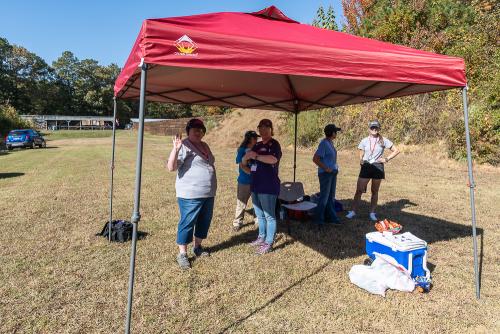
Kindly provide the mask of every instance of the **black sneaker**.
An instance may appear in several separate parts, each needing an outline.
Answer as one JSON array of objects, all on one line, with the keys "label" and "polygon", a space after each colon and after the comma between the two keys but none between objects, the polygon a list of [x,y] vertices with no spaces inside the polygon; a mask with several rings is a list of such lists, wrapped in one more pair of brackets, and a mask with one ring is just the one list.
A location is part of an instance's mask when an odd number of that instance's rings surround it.
[{"label": "black sneaker", "polygon": [[186,253],[179,253],[177,256],[177,262],[179,265],[181,269],[186,270],[191,268],[191,266],[190,262]]},{"label": "black sneaker", "polygon": [[333,220],[326,222],[330,225],[338,226],[343,225],[343,222],[338,219],[334,220]]},{"label": "black sneaker", "polygon": [[201,246],[197,246],[199,247],[193,247],[192,250],[195,256],[198,257],[205,257],[210,256],[210,252]]}]

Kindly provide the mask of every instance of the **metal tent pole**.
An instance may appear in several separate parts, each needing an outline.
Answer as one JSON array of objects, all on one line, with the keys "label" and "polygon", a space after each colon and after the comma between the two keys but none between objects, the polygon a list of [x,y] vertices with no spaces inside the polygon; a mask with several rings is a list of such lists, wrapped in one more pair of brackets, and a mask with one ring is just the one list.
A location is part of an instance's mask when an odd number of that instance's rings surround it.
[{"label": "metal tent pole", "polygon": [[297,130],[298,116],[298,112],[299,111],[295,110],[294,117],[294,153],[293,172],[293,182],[297,181],[296,180],[296,160],[297,142]]},{"label": "metal tent pole", "polygon": [[110,167],[111,176],[110,177],[110,183],[109,206],[109,212],[108,239],[111,243],[112,222],[113,210],[113,190],[114,172],[115,150],[115,144],[116,124],[116,120],[117,108],[116,97],[113,97],[113,109],[114,107],[113,116],[113,120],[112,143],[112,155]]},{"label": "metal tent pole", "polygon": [[467,86],[462,89],[464,117],[466,140],[467,157],[468,169],[468,174],[469,180],[468,185],[470,189],[470,201],[471,209],[472,225],[473,241],[474,263],[475,282],[476,298],[479,299],[480,297],[479,273],[478,264],[477,243],[476,222],[474,192],[475,185],[473,178],[470,135],[469,126],[468,104],[467,97],[467,92],[468,88]]},{"label": "metal tent pole", "polygon": [[133,225],[130,264],[127,311],[125,332],[126,334],[130,333],[131,318],[133,294],[134,277],[135,269],[136,242],[137,240],[137,226],[140,219],[140,197],[141,185],[142,163],[144,128],[145,95],[147,75],[147,64],[141,62],[141,80],[140,93],[139,116],[139,124],[137,144],[136,173],[134,201],[134,207],[131,221]]}]

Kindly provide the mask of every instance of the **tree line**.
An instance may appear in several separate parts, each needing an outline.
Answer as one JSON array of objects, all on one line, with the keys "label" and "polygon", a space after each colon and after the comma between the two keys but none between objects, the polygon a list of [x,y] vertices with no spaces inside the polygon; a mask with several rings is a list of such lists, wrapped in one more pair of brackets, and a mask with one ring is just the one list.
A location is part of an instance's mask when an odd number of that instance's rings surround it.
[{"label": "tree line", "polygon": [[[496,165],[500,164],[500,52],[498,38],[500,34],[500,6],[498,2],[479,0],[342,0],[345,22],[340,29],[335,22],[335,13],[331,6],[327,9],[320,7],[312,24],[325,29],[340,30],[352,34],[437,53],[460,57],[465,60],[470,102],[470,123],[473,153],[477,162],[486,162]],[[299,114],[299,142],[304,146],[314,145],[321,136],[321,125],[332,121],[344,129],[337,141],[340,146],[353,146],[366,132],[362,125],[375,117],[382,122],[384,132],[400,143],[415,144],[443,142],[450,158],[461,159],[465,158],[465,135],[461,94],[458,89],[337,108],[327,108],[317,112]],[[287,119],[287,124],[292,134],[293,119]]]},{"label": "tree line", "polygon": [[[8,121],[15,124],[19,122],[15,118],[16,113],[21,114],[44,115],[70,115],[109,116],[113,114],[113,90],[114,82],[122,69],[114,63],[107,66],[100,65],[96,59],[78,59],[71,51],[65,51],[50,65],[43,59],[34,53],[21,46],[9,43],[7,39],[0,37],[0,118],[5,128]],[[148,103],[148,117],[159,118],[168,118],[189,117],[195,115],[216,114],[224,112],[224,108],[166,104]],[[130,101],[118,100],[119,119],[126,121],[137,114],[137,101]]]}]

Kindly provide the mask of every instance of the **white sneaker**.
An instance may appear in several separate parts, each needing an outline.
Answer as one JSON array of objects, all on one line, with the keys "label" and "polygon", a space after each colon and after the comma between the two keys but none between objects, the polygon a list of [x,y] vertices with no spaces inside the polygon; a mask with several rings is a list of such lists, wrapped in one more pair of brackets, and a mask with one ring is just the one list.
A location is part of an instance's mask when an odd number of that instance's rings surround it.
[{"label": "white sneaker", "polygon": [[373,212],[372,212],[369,214],[370,220],[374,221],[378,221],[378,220],[375,213]]},{"label": "white sneaker", "polygon": [[346,214],[346,218],[351,219],[357,214],[353,211],[348,211],[347,216]]}]

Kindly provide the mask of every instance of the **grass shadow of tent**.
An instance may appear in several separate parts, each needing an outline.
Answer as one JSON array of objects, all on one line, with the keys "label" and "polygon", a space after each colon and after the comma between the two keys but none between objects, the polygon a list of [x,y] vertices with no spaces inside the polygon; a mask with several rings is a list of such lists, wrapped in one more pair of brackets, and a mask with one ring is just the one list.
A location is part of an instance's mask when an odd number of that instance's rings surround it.
[{"label": "grass shadow of tent", "polygon": [[[358,218],[351,220],[342,219],[345,223],[341,226],[326,225],[323,230],[317,231],[312,224],[308,223],[293,222],[292,232],[294,238],[298,238],[298,241],[319,252],[330,259],[340,259],[350,257],[357,257],[365,254],[365,234],[371,232],[375,231],[374,224],[367,217],[360,214]],[[434,217],[405,211],[402,209],[412,206],[418,206],[407,199],[401,199],[383,204],[380,212],[385,212],[385,216],[402,224],[403,226],[403,232],[410,232],[430,244],[435,242],[467,237],[471,236],[471,227],[455,223]],[[360,207],[360,212],[367,211],[368,203],[364,201]],[[350,208],[351,200],[341,201]],[[478,235],[483,233],[482,229],[477,229]]]},{"label": "grass shadow of tent", "polygon": [[[312,222],[300,222],[292,221],[292,236],[284,238],[284,242],[277,240],[276,247],[279,249],[295,242],[299,242],[331,259],[340,259],[361,256],[365,254],[365,234],[375,231],[374,224],[366,217],[360,214],[358,218],[351,220],[342,219],[345,223],[340,226],[327,224],[320,230]],[[403,232],[408,231],[431,244],[436,242],[471,236],[471,227],[464,225],[458,224],[434,217],[404,211],[404,207],[417,206],[408,199],[401,199],[396,201],[385,203],[380,211],[385,213],[387,217],[399,222],[403,225]],[[256,234],[254,230],[245,231],[236,234],[229,239],[210,247],[212,253],[250,242],[256,238]],[[278,223],[278,234],[286,231],[285,223]],[[360,212],[366,211],[367,202],[362,202]],[[352,200],[342,201],[349,208]],[[482,235],[483,229],[477,229],[478,235]]]}]

